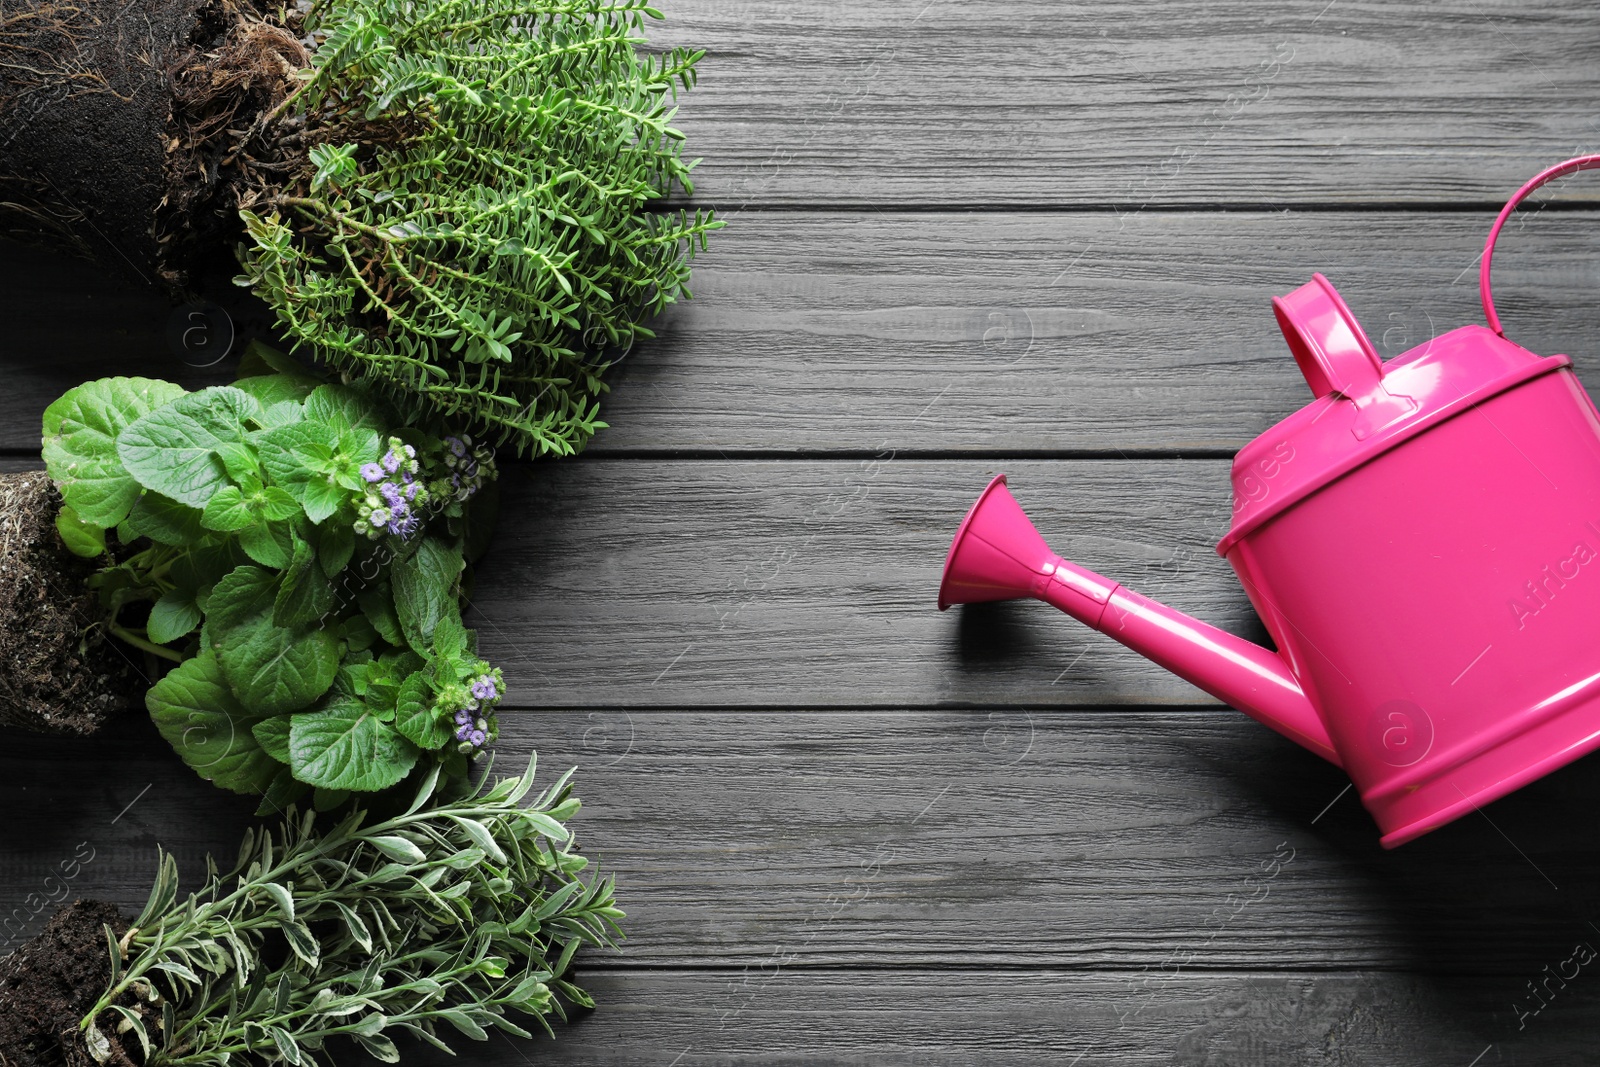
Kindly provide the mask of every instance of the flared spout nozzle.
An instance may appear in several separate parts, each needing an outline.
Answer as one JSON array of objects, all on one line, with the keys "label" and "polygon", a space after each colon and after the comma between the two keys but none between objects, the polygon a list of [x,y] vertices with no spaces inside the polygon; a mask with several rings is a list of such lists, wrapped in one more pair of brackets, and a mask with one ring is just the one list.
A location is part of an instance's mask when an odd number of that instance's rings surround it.
[{"label": "flared spout nozzle", "polygon": [[939,594],[939,606],[1031,597],[1045,601],[1148,658],[1228,704],[1337,765],[1341,762],[1321,719],[1279,655],[1153,601],[1054,554],[1010,494],[1003,474],[992,480],[967,515],[950,546]]}]

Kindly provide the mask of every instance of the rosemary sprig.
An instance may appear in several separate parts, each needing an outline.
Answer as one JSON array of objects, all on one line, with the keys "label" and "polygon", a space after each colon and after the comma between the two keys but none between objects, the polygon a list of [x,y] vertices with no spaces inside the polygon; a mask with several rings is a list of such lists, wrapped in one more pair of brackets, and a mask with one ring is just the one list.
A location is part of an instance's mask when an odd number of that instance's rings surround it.
[{"label": "rosemary sprig", "polygon": [[440,776],[436,765],[403,814],[371,823],[366,809],[357,809],[323,833],[312,814],[290,809],[279,827],[247,831],[235,869],[222,875],[208,856],[208,879],[200,891],[179,901],[176,863],[163,852],[149,902],[122,939],[106,927],[112,974],[109,987],[80,1025],[95,1061],[110,1063],[124,1041],[136,1041],[147,1067],[275,1062],[307,1067],[328,1064],[341,1036],[387,1063],[400,1057],[391,1035],[408,1033],[449,1052],[439,1027],[482,1041],[492,1028],[527,1038],[529,1032],[506,1016],[519,1011],[550,1031],[547,1015],[565,1016],[557,992],[576,1005],[592,1007],[590,996],[563,977],[582,945],[610,947],[621,936],[611,880],[579,877],[587,865],[564,823],[580,806],[571,794],[570,771],[524,807],[536,770],[532,759],[524,774],[455,800],[434,795]]}]

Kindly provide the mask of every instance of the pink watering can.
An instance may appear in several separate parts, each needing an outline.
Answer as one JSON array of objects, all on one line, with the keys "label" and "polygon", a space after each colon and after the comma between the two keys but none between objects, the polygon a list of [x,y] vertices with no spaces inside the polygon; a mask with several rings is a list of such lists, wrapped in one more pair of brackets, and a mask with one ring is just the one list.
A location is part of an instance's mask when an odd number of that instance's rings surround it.
[{"label": "pink watering can", "polygon": [[1479,285],[1488,326],[1461,327],[1384,363],[1332,285],[1321,276],[1272,304],[1286,340],[1316,399],[1243,448],[1232,463],[1233,522],[1216,549],[1230,563],[1279,650],[1276,654],[1162,605],[1053,554],[997,476],[984,491],[955,535],[946,563],[938,606],[1031,597],[1046,601],[1346,770],[1391,848],[1418,837],[1600,747],[1600,416],[1563,355],[1539,356],[1505,339],[1490,294],[1490,264],[1496,237],[1518,202],[1549,180],[1600,165],[1597,154],[1567,161],[1531,179],[1499,213],[1483,250]]}]

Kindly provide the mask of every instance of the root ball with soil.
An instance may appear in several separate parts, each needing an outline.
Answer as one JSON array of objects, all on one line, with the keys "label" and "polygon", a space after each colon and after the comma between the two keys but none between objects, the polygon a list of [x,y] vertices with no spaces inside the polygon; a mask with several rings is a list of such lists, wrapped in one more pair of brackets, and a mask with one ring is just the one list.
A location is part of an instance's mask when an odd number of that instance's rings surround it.
[{"label": "root ball with soil", "polygon": [[689,262],[719,223],[710,212],[656,210],[654,203],[692,185],[675,119],[677,93],[694,85],[699,51],[644,52],[649,0],[583,0],[559,5],[518,0],[302,0],[303,6],[262,8],[248,0],[50,0],[0,23],[0,212],[11,235],[50,239],[182,294],[207,251],[236,240],[237,279],[270,305],[287,340],[347,376],[371,381],[418,421],[448,421],[532,455],[575,453],[601,425],[597,408],[609,355],[650,334],[645,321],[688,293]]}]

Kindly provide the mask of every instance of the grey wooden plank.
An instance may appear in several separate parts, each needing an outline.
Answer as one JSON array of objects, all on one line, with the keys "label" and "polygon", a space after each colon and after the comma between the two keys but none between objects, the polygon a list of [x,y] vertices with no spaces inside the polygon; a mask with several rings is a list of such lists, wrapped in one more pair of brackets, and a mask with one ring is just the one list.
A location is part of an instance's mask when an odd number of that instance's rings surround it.
[{"label": "grey wooden plank", "polygon": [[[466,614],[485,656],[504,669],[511,699],[522,705],[569,707],[963,705],[1051,707],[1115,704],[1216,705],[1210,697],[1110,640],[1037,602],[936,610],[935,599],[948,544],[967,508],[996,470],[1009,471],[1013,490],[1058,552],[1157,599],[1252,640],[1268,640],[1242,589],[1213,548],[1231,515],[1225,460],[1030,460],[998,465],[968,460],[903,460],[887,454],[861,460],[581,460],[510,466],[502,473],[502,515]],[[37,469],[38,460],[10,459],[0,468]]]},{"label": "grey wooden plank", "polygon": [[[786,971],[845,966],[881,972],[917,968],[953,973],[976,969],[1335,971],[1357,968],[1502,976],[1508,994],[1583,939],[1598,943],[1600,860],[1562,816],[1600,802],[1600,763],[1585,761],[1399,851],[1382,852],[1375,829],[1336,770],[1231,712],[1097,709],[775,710],[532,710],[506,713],[500,767],[520,770],[533,748],[547,777],[575,765],[584,808],[575,823],[585,851],[617,879],[630,937],[621,954],[592,957],[594,968],[769,966],[776,953]],[[191,885],[207,849],[231,856],[250,804],[222,795],[181,766],[145,719],[130,716],[104,738],[71,744],[7,735],[0,756],[8,786],[8,819],[0,825],[0,914],[29,933],[30,894],[102,896],[136,908],[147,892],[157,843],[173,851]],[[86,841],[96,852],[66,889],[45,880]]]},{"label": "grey wooden plank", "polygon": [[[1592,986],[1573,982],[1519,1031],[1515,997],[1532,998],[1510,980],[1436,979],[1381,973],[1279,975],[1011,972],[902,973],[808,972],[772,966],[765,970],[702,973],[636,972],[594,974],[585,984],[599,997],[599,1008],[530,1047],[494,1040],[482,1047],[463,1042],[457,1051],[485,1064],[604,1064],[615,1067],[724,1064],[982,1067],[994,1063],[1025,1065],[1233,1067],[1352,1067],[1356,1065],[1426,1064],[1560,1067],[1589,1061],[1600,1003]],[[414,1062],[431,1065],[453,1062],[441,1053],[420,1053]]]},{"label": "grey wooden plank", "polygon": [[1149,5],[1012,0],[978,5],[922,0],[866,4],[674,0],[653,39],[708,48],[699,88],[685,99],[678,123],[705,162],[697,173],[702,196],[727,207],[768,203],[1107,204],[1180,203],[1500,200],[1541,167],[1600,144],[1593,118],[1600,92],[1600,69],[1591,61],[1600,38],[1600,15],[1592,7],[1554,2],[1503,4],[1352,3],[1212,4],[1197,0]]},{"label": "grey wooden plank", "polygon": [[[809,454],[883,449],[996,453],[1232,451],[1310,399],[1270,314],[1270,300],[1322,270],[1343,290],[1380,350],[1391,356],[1480,316],[1474,266],[1492,211],[1455,214],[1402,212],[1144,213],[1125,221],[1107,214],[745,212],[697,263],[694,301],[675,308],[660,322],[661,338],[629,354],[616,370],[602,411],[612,427],[596,436],[590,454]],[[168,312],[161,299],[96,275],[93,268],[7,246],[0,249],[0,310],[11,328],[3,349],[9,387],[0,398],[0,448],[37,448],[39,414],[52,399],[77,382],[113,372],[172,377],[192,386],[226,379],[232,363],[198,371],[169,351],[162,336]],[[1502,313],[1513,337],[1538,352],[1569,351],[1590,382],[1600,382],[1600,314],[1595,301],[1595,213],[1538,212],[1504,240],[1497,261]]]},{"label": "grey wooden plank", "polygon": [[1230,510],[1225,460],[1036,460],[999,464],[980,461],[900,459],[889,455],[858,460],[582,460],[513,468],[502,477],[503,512],[467,622],[479,629],[482,652],[504,668],[515,701],[548,706],[975,704],[1050,707],[1115,703],[1211,703],[1210,698],[1054,610],[1034,602],[937,612],[935,602],[943,560],[960,519],[992,474],[1004,468],[1015,492],[1059,553],[1242,636],[1262,635],[1245,595],[1212,546],[1226,529]]}]

